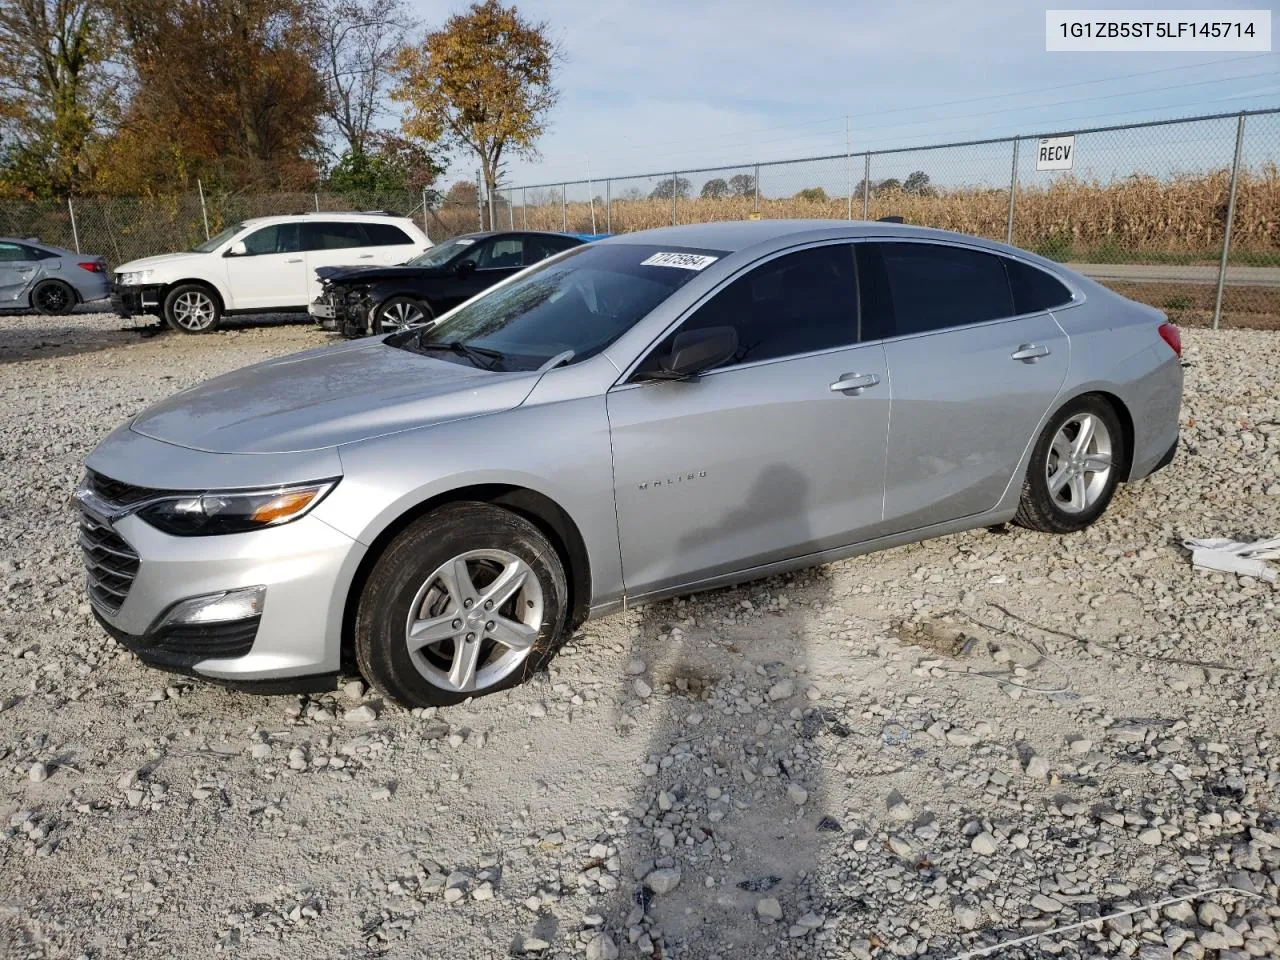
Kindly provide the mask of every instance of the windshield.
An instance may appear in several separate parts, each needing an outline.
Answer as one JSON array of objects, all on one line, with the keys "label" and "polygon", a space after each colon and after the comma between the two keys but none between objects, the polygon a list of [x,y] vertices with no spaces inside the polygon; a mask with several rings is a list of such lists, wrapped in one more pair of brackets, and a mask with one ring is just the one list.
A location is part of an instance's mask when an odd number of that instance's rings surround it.
[{"label": "windshield", "polygon": [[244,228],[244,223],[236,223],[217,234],[211,237],[203,243],[192,248],[192,252],[205,253],[212,252]]},{"label": "windshield", "polygon": [[475,244],[475,239],[466,237],[458,237],[435,246],[407,261],[406,265],[421,267],[441,267],[461,251]]},{"label": "windshield", "polygon": [[569,363],[584,360],[600,352],[711,263],[723,256],[723,252],[633,244],[591,244],[573,249],[562,258],[536,267],[445,316],[435,325],[391,336],[388,344],[461,363],[474,362],[478,352],[487,358],[486,368],[498,370],[533,370],[566,351],[573,353]]}]

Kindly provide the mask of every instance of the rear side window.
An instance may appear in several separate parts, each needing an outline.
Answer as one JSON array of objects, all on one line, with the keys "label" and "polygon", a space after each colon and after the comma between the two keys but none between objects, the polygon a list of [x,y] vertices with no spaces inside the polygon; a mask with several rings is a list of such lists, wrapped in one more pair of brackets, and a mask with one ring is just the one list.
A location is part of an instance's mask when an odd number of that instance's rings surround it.
[{"label": "rear side window", "polygon": [[1016,314],[1024,314],[1040,312],[1065,304],[1073,298],[1068,288],[1047,272],[1016,260],[1002,258],[1011,286]]},{"label": "rear side window", "polygon": [[321,222],[308,221],[303,226],[304,249],[311,250],[345,249],[368,245],[362,224],[354,222]]},{"label": "rear side window", "polygon": [[916,334],[1014,316],[1015,312],[1010,283],[1000,258],[992,254],[944,244],[907,242],[869,243],[859,260],[867,266],[863,280],[868,289],[864,302],[864,331],[885,337]]},{"label": "rear side window", "polygon": [[[737,353],[725,366],[807,353],[851,345],[857,341],[857,285],[851,244],[836,244],[802,250],[773,259],[731,282],[683,323],[677,332],[723,326],[736,328],[739,344]],[[670,348],[665,342],[654,355],[659,356]]]},{"label": "rear side window", "polygon": [[580,245],[580,241],[573,238],[531,235],[526,237],[524,245],[525,257],[525,264],[530,265],[571,247]]},{"label": "rear side window", "polygon": [[413,245],[412,239],[401,229],[393,224],[376,222],[362,224],[367,237],[369,244],[374,246]]}]

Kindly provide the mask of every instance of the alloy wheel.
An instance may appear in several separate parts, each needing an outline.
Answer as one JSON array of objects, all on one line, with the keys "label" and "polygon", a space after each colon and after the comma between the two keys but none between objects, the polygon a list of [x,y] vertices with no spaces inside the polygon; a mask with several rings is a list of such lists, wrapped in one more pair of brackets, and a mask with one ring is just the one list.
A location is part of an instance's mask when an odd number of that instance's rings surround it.
[{"label": "alloy wheel", "polygon": [[67,292],[63,287],[55,283],[43,287],[37,291],[37,306],[46,312],[55,313],[62,311],[67,307],[69,300]]},{"label": "alloy wheel", "polygon": [[545,614],[542,586],[528,564],[515,555],[500,549],[472,550],[452,558],[435,570],[416,592],[405,627],[405,641],[415,668],[434,686],[454,692],[480,691],[509,677],[527,660],[539,635]]},{"label": "alloy wheel", "polygon": [[379,316],[379,325],[381,332],[392,332],[423,324],[426,320],[425,313],[413,303],[402,300],[388,305],[381,310]]},{"label": "alloy wheel", "polygon": [[1046,463],[1046,477],[1049,493],[1056,506],[1067,513],[1076,514],[1086,511],[1095,504],[1107,488],[1111,472],[1114,467],[1112,437],[1106,424],[1098,416],[1083,412],[1070,417],[1055,434]]},{"label": "alloy wheel", "polygon": [[201,331],[213,324],[215,316],[215,306],[209,295],[196,291],[187,291],[178,296],[173,303],[173,316],[178,325],[189,331]]}]

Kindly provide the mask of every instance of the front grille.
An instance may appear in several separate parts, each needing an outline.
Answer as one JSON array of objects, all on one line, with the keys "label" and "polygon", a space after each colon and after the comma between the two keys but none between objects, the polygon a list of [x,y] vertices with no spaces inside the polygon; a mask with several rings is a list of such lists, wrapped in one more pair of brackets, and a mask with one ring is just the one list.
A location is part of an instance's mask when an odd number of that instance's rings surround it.
[{"label": "front grille", "polygon": [[137,574],[140,562],[137,553],[113,530],[82,509],[80,519],[78,537],[85,563],[89,596],[94,605],[113,613],[120,609]]},{"label": "front grille", "polygon": [[96,495],[113,506],[129,506],[164,494],[166,491],[142,487],[115,480],[97,473],[90,471],[89,475],[90,487]]}]

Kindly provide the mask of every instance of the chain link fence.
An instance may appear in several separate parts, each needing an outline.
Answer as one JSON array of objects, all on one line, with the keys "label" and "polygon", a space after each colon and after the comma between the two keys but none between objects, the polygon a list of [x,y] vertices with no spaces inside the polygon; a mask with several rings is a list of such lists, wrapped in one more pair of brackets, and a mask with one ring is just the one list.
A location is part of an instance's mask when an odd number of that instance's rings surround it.
[{"label": "chain link fence", "polygon": [[[1073,266],[1131,298],[1157,306],[1179,322],[1280,329],[1280,109],[1174,120],[724,167],[509,188],[504,191],[518,227],[594,232],[622,233],[665,225],[752,218],[902,218],[907,223],[941,228],[1007,242]],[[1037,160],[1042,137],[1074,137],[1070,170],[1045,170]]]},{"label": "chain link fence", "polygon": [[906,222],[1002,240],[1074,266],[1127,296],[1163,309],[1180,322],[1280,329],[1280,108],[1176,120],[1055,132],[1044,136],[1073,137],[1070,170],[1044,170],[1038,160],[1041,135],[933,145],[762,163],[500,188],[489,200],[449,202],[429,193],[325,193],[214,194],[203,191],[171,197],[76,197],[65,203],[0,203],[0,235],[32,238],[105,257],[115,265],[137,257],[190,248],[226,226],[250,217],[311,211],[388,210],[415,218],[434,241],[485,228],[621,233],[673,224],[753,218],[902,218]]}]

